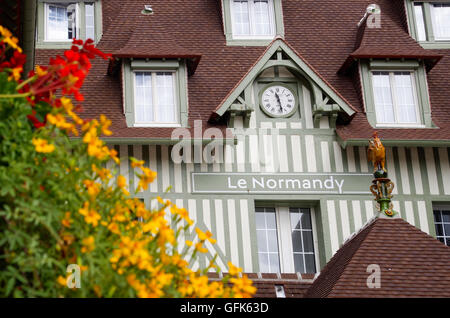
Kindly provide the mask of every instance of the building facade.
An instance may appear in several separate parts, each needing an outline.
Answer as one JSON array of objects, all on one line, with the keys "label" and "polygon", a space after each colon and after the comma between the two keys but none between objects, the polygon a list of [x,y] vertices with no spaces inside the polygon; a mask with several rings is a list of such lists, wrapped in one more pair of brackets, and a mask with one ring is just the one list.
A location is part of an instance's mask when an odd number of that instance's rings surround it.
[{"label": "building facade", "polygon": [[[373,167],[367,158],[368,140],[376,130],[386,146],[386,167],[394,184],[393,209],[410,224],[450,245],[450,89],[450,1],[382,0],[368,9],[368,1],[221,0],[170,1],[151,0],[115,1],[38,0],[32,11],[36,16],[35,63],[44,66],[50,57],[69,47],[72,38],[92,38],[103,52],[114,54],[112,61],[95,61],[84,88],[83,117],[88,118],[103,114],[112,120],[113,136],[103,138],[119,152],[121,161],[119,173],[127,178],[131,189],[136,188],[138,180],[129,161],[130,156],[143,161],[159,175],[150,188],[137,194],[151,208],[156,202],[155,197],[160,195],[187,209],[199,228],[213,232],[218,244],[206,246],[210,252],[191,265],[194,269],[206,267],[213,255],[218,254],[217,263],[224,270],[229,260],[249,273],[319,273],[347,239],[378,213],[376,204],[369,190],[373,177]],[[180,237],[181,248],[191,237]]]}]

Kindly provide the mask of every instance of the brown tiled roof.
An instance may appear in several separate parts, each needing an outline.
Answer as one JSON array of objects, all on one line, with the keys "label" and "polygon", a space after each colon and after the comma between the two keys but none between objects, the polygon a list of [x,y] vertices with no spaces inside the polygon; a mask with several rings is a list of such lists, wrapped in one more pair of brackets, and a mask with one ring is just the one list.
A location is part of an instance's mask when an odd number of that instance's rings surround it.
[{"label": "brown tiled roof", "polygon": [[[355,236],[343,245],[336,253],[325,267],[306,293],[305,297],[445,297],[450,297],[450,248],[400,218],[389,219],[385,218],[378,218],[364,228]],[[380,278],[381,288],[367,288],[367,280],[372,272],[366,270],[370,264],[376,264],[380,266],[381,274]]]},{"label": "brown tiled roof", "polygon": [[[283,287],[285,296],[287,298],[303,298],[308,289],[311,285],[315,276],[314,274],[276,274],[264,273],[260,274],[252,273],[245,273],[253,282],[253,284],[257,289],[254,298],[277,298],[276,291],[276,287],[279,286]],[[219,279],[219,275],[215,273],[208,273],[208,276],[213,280]]]},{"label": "brown tiled roof", "polygon": [[[189,123],[193,127],[193,120],[202,120],[204,128],[217,125],[208,122],[211,115],[263,53],[267,47],[227,46],[223,29],[221,4],[216,0],[152,0],[151,4],[154,11],[153,15],[142,15],[141,11],[148,0],[133,0],[127,1],[107,0],[103,7],[104,32],[98,47],[107,52],[137,53],[152,56],[176,54],[180,56],[201,55],[201,59],[194,75],[188,77]],[[348,57],[354,52],[357,35],[357,23],[361,18],[368,4],[367,0],[321,0],[319,5],[316,0],[282,0],[286,42],[334,89],[358,112],[349,123],[338,120],[337,134],[344,140],[367,138],[373,131],[365,116],[359,89],[354,76],[338,74],[339,70]],[[382,138],[395,139],[450,140],[450,122],[448,82],[450,78],[450,50],[422,50],[408,35],[406,27],[403,0],[378,0],[382,12],[383,34],[381,38],[376,35],[369,34],[374,41],[363,45],[358,55],[377,49],[378,53],[400,52],[405,55],[414,46],[414,54],[444,55],[442,59],[427,74],[433,121],[439,129],[380,129]],[[122,107],[122,91],[120,74],[113,76],[108,75],[108,62],[97,60],[85,83],[86,100],[84,104],[85,117],[91,117],[103,113],[111,118],[114,137],[131,138],[168,138],[173,130],[169,128],[127,128]],[[46,64],[55,51],[39,49],[35,57],[38,64]]]}]

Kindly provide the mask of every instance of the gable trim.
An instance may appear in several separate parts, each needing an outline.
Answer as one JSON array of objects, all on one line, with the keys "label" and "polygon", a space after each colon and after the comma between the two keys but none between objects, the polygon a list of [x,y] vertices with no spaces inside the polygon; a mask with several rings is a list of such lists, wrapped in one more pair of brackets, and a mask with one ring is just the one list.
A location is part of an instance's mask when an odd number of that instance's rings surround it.
[{"label": "gable trim", "polygon": [[[216,109],[214,113],[221,116],[230,108],[233,103],[251,82],[266,68],[276,65],[288,64],[287,66],[300,71],[311,84],[312,87],[317,86],[321,89],[336,102],[339,107],[350,116],[354,115],[358,111],[336,90],[309,64],[291,47],[283,39],[277,38],[272,43],[255,63],[248,71],[241,80],[230,92]],[[277,51],[283,52],[291,59],[291,63],[282,62],[282,64],[269,60]]]}]

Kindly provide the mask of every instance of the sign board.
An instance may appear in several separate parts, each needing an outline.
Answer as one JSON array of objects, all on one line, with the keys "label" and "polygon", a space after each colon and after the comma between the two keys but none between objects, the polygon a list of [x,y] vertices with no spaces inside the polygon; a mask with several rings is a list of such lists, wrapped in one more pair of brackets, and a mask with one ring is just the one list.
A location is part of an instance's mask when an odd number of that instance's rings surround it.
[{"label": "sign board", "polygon": [[193,193],[235,193],[258,194],[361,194],[370,194],[369,188],[374,175],[368,173],[364,174],[360,173],[291,173],[287,174],[279,173],[275,174],[265,173],[224,173],[192,172],[192,185]]}]

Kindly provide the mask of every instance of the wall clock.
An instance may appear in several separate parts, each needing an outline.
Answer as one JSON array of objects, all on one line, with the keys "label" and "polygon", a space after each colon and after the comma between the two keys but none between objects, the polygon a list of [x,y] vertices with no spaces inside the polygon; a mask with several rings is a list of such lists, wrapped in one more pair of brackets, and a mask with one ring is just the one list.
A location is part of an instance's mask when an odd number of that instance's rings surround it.
[{"label": "wall clock", "polygon": [[263,88],[260,93],[260,106],[265,114],[271,117],[290,117],[296,112],[297,108],[297,96],[294,92],[292,88],[287,85],[283,83],[271,83]]}]

